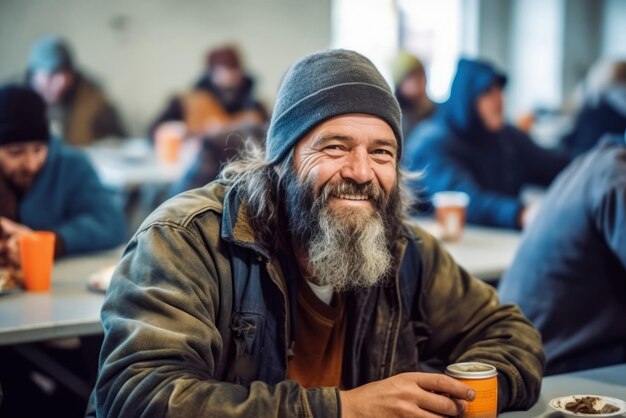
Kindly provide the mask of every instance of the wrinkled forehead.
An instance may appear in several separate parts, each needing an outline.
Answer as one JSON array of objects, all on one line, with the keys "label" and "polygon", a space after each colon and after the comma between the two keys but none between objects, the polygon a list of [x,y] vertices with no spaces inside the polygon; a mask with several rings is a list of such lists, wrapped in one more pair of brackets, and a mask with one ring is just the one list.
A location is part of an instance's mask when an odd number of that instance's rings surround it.
[{"label": "wrinkled forehead", "polygon": [[324,120],[315,125],[301,136],[296,143],[296,148],[305,142],[309,142],[323,138],[332,138],[348,140],[359,138],[366,138],[375,141],[384,142],[388,145],[398,149],[398,140],[390,124],[386,121],[378,116],[362,113],[347,113],[331,117]]}]

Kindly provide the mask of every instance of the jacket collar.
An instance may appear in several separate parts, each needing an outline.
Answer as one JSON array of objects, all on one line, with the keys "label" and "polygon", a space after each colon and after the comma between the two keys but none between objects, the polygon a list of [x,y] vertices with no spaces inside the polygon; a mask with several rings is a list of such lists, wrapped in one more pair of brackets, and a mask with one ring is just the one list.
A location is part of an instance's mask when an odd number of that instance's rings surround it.
[{"label": "jacket collar", "polygon": [[247,203],[242,201],[241,196],[236,188],[230,187],[227,192],[223,204],[223,211],[221,227],[221,237],[226,241],[242,247],[250,249],[263,256],[268,261],[271,257],[269,249],[262,246],[256,239],[247,211]]}]

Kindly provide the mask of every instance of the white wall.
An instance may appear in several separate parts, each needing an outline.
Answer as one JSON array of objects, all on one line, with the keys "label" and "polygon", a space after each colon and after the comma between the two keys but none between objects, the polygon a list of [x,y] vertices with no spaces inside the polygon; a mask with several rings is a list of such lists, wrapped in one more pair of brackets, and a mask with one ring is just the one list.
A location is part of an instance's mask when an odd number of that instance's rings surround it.
[{"label": "white wall", "polygon": [[332,5],[332,47],[350,49],[360,52],[372,61],[391,84],[391,78],[389,72],[389,67],[398,47],[398,17],[396,5],[396,0],[333,0]]},{"label": "white wall", "polygon": [[481,0],[479,7],[479,18],[478,53],[480,57],[492,63],[500,70],[508,73],[510,68],[509,63],[511,16],[511,9],[512,5],[510,0]]},{"label": "white wall", "polygon": [[[589,69],[599,57],[602,29],[603,2],[586,0],[567,0],[564,21],[565,25],[564,36],[562,70],[563,78],[562,82],[564,99],[568,98],[586,75]],[[625,6],[626,1],[622,1]]]},{"label": "white wall", "polygon": [[626,0],[605,0],[604,4],[603,17],[602,50],[603,55],[609,57],[615,57],[626,58]]},{"label": "white wall", "polygon": [[161,109],[170,95],[188,87],[201,72],[204,56],[208,48],[226,42],[233,42],[239,45],[249,69],[257,80],[257,91],[270,109],[280,79],[289,65],[304,54],[330,46],[330,0],[178,0],[117,0],[97,1],[75,0],[0,0],[0,81],[22,73],[26,66],[30,45],[43,34],[57,33],[71,40],[79,64],[99,80],[119,107],[133,135],[142,135],[149,123]]}]

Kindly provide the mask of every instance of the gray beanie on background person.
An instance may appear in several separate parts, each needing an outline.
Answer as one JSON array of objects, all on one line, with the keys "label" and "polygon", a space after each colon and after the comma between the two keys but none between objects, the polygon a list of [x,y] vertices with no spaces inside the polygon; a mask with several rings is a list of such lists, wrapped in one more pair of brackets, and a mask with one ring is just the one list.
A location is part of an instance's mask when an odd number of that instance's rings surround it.
[{"label": "gray beanie on background person", "polygon": [[401,112],[399,105],[388,84],[370,60],[357,52],[337,49],[314,53],[303,58],[294,64],[285,75],[278,92],[269,127],[266,143],[266,162],[276,163],[284,159],[300,138],[318,124],[335,116],[352,113],[361,113],[376,116],[386,121],[392,129],[398,142],[398,159],[400,159],[402,145]]}]

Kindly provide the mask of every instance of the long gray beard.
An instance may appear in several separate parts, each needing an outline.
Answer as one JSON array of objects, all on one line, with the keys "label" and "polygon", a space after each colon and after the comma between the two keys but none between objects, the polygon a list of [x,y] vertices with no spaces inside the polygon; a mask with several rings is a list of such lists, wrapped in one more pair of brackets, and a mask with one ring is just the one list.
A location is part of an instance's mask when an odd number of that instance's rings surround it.
[{"label": "long gray beard", "polygon": [[392,263],[392,256],[390,252],[383,222],[380,215],[375,211],[366,215],[357,215],[352,211],[336,214],[327,207],[320,211],[319,228],[312,237],[306,249],[308,254],[309,267],[319,285],[331,285],[335,291],[344,291],[350,289],[374,286],[386,278]]}]

